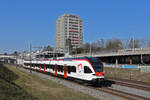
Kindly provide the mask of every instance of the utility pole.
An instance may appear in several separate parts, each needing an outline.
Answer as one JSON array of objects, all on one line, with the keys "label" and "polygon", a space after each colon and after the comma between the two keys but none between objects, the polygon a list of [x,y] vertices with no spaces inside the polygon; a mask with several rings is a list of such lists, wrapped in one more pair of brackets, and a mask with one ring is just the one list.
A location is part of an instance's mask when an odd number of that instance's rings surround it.
[{"label": "utility pole", "polygon": [[30,73],[32,73],[31,65],[32,59],[32,48],[44,48],[42,47],[32,47],[32,44],[30,44]]},{"label": "utility pole", "polygon": [[55,53],[55,49],[54,47],[53,54],[53,58],[54,60]]},{"label": "utility pole", "polygon": [[133,50],[135,50],[135,41],[133,36]]},{"label": "utility pole", "polygon": [[90,44],[90,56],[92,56],[92,52],[91,41]]},{"label": "utility pole", "polygon": [[31,63],[32,57],[31,58],[32,48],[32,44],[30,44],[30,73],[32,73],[31,67]]}]

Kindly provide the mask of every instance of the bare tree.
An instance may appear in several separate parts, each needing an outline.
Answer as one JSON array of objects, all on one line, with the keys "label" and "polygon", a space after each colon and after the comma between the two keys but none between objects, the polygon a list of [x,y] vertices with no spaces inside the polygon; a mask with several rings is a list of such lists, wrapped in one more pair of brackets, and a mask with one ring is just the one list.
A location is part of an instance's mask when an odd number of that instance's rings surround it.
[{"label": "bare tree", "polygon": [[43,49],[43,51],[53,51],[53,49],[49,44],[47,47],[46,45]]},{"label": "bare tree", "polygon": [[148,44],[147,46],[150,47],[150,41],[149,39]]},{"label": "bare tree", "polygon": [[128,47],[129,49],[133,49],[134,47],[134,38],[132,37],[129,42]]},{"label": "bare tree", "polygon": [[91,46],[91,51],[92,53],[96,53],[98,51],[98,47],[97,43],[92,43]]},{"label": "bare tree", "polygon": [[97,51],[101,51],[105,48],[104,47],[105,44],[103,39],[101,39],[97,41]]},{"label": "bare tree", "polygon": [[119,39],[109,39],[108,41],[107,39],[106,46],[106,50],[116,50],[124,48],[123,47],[122,41]]},{"label": "bare tree", "polygon": [[83,47],[84,47],[84,49],[85,51],[83,52],[88,53],[90,50],[90,43],[86,42]]},{"label": "bare tree", "polygon": [[139,41],[138,39],[134,41],[134,47],[136,48],[140,48],[140,39]]},{"label": "bare tree", "polygon": [[14,51],[13,54],[14,56],[18,56],[18,52],[16,51]]},{"label": "bare tree", "polygon": [[140,40],[136,39],[135,41],[134,38],[131,38],[128,45],[128,48],[132,49],[137,48],[141,47],[140,46]]},{"label": "bare tree", "polygon": [[6,51],[4,54],[4,55],[8,55]]}]

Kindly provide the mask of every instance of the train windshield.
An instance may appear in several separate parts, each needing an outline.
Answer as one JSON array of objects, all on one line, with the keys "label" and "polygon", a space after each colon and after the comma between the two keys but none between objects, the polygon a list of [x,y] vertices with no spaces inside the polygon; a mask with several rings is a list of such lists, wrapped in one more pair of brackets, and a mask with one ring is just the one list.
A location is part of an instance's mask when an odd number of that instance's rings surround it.
[{"label": "train windshield", "polygon": [[103,65],[101,61],[97,58],[91,57],[92,58],[88,58],[88,59],[93,67],[96,73],[97,72],[102,72],[103,70]]}]

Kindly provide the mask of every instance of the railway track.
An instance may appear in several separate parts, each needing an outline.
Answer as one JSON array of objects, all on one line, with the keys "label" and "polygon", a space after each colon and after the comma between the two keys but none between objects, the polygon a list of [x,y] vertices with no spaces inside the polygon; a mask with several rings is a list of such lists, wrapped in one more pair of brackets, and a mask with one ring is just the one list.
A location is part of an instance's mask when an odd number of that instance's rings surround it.
[{"label": "railway track", "polygon": [[146,91],[150,91],[150,84],[148,83],[147,83],[136,81],[129,80],[123,79],[109,78],[106,79],[110,80],[115,81],[116,86],[117,85],[129,87],[142,90]]},{"label": "railway track", "polygon": [[[98,90],[98,91],[113,95],[119,97],[120,97],[127,100],[150,100],[150,98],[144,97],[145,96],[141,96],[134,94],[130,93],[119,90],[113,89],[110,87],[104,87],[106,86],[99,87],[95,86],[97,87],[93,86],[90,85],[86,86],[80,83],[72,81],[73,80],[65,80],[71,82],[74,84],[77,84],[83,86],[96,90]],[[137,86],[134,86],[133,82],[130,83],[133,83],[129,85],[129,83],[128,82],[124,82],[120,80],[121,81],[117,80],[113,79],[114,80],[110,79],[113,81],[115,81],[115,84],[119,85],[124,86],[135,88],[137,89],[137,88]],[[136,83],[136,85],[139,84],[137,85],[141,87],[139,88],[138,89],[140,89],[145,91],[149,91],[149,87],[147,90],[146,87],[143,86],[145,84]],[[62,78],[56,77],[63,80],[65,79],[63,78]],[[39,72],[42,73],[46,73],[44,72]],[[142,86],[143,87],[145,88],[143,90]],[[40,71],[35,71],[38,72]],[[47,74],[49,74],[48,72]],[[110,82],[109,80],[108,82]]]},{"label": "railway track", "polygon": [[97,90],[108,93],[114,95],[124,98],[128,100],[150,100],[150,98],[148,98],[141,96],[129,93],[117,90],[113,89],[106,87],[108,88],[104,87],[106,88],[96,88],[96,90]]}]

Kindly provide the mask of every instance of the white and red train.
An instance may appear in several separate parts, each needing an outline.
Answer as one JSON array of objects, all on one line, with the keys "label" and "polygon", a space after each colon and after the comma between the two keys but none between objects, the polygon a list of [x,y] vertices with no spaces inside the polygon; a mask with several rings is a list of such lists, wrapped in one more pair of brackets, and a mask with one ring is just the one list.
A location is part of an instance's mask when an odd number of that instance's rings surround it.
[{"label": "white and red train", "polygon": [[90,57],[80,57],[76,58],[68,58],[53,60],[48,60],[32,61],[24,61],[24,67],[26,67],[26,68],[42,72],[54,74],[56,76],[62,76],[66,78],[78,79],[83,81],[92,82],[96,82],[103,81],[104,79],[104,68],[103,64],[98,58]]}]

